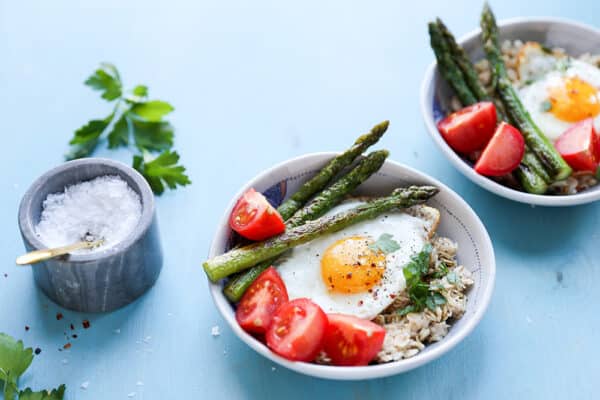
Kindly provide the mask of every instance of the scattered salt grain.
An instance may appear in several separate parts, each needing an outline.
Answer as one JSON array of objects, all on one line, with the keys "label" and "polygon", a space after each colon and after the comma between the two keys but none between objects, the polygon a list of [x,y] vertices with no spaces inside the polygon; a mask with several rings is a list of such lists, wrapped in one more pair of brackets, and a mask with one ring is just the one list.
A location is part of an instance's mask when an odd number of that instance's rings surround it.
[{"label": "scattered salt grain", "polygon": [[143,341],[144,343],[149,344],[152,338],[151,336],[148,336],[144,338]]},{"label": "scattered salt grain", "polygon": [[216,325],[211,328],[211,335],[214,337],[220,336],[220,330],[219,326],[216,326]]},{"label": "scattered salt grain", "polygon": [[68,360],[66,359],[64,359],[61,361],[63,365],[64,365],[68,364]]},{"label": "scattered salt grain", "polygon": [[136,396],[136,392],[130,392],[127,396],[129,397],[127,398],[132,398]]},{"label": "scattered salt grain", "polygon": [[276,367],[271,367],[271,371],[273,372],[276,371]]},{"label": "scattered salt grain", "polygon": [[49,194],[43,202],[43,209],[40,220],[36,227],[36,233],[42,242],[49,247],[58,247],[93,238],[93,240],[104,239],[104,243],[97,248],[79,250],[75,253],[92,252],[118,244],[132,232],[140,220],[142,207],[139,195],[119,176],[102,176],[92,180],[83,182],[66,187],[63,193]]},{"label": "scattered salt grain", "polygon": [[86,381],[82,383],[80,387],[81,387],[82,390],[87,390],[87,389],[89,386],[89,381]]},{"label": "scattered salt grain", "polygon": [[121,332],[121,330],[119,329],[114,329],[113,332],[115,334],[120,334]]},{"label": "scattered salt grain", "polygon": [[136,386],[142,386],[145,384],[141,381],[137,381],[136,384]]}]

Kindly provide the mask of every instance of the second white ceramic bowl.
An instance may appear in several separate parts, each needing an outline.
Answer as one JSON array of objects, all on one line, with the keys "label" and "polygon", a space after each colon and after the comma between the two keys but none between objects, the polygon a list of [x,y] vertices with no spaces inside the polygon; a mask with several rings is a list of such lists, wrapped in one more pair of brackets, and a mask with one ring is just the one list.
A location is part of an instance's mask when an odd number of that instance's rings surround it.
[{"label": "second white ceramic bowl", "polygon": [[[410,370],[436,359],[454,347],[472,331],[484,315],[493,292],[495,277],[495,261],[493,247],[485,227],[469,205],[454,192],[440,182],[418,171],[391,161],[386,161],[381,170],[360,186],[356,194],[361,195],[385,195],[390,193],[394,188],[411,184],[435,185],[441,192],[427,203],[441,211],[441,220],[438,233],[451,239],[458,243],[458,261],[473,272],[474,284],[468,294],[468,303],[465,315],[453,324],[447,336],[440,342],[428,345],[423,351],[411,358],[391,363],[358,367],[347,367],[327,366],[310,363],[289,361],[273,353],[262,343],[241,329],[235,319],[235,310],[222,293],[222,283],[210,284],[210,290],[217,308],[237,336],[257,352],[278,364],[304,374],[322,378],[345,380],[368,379],[389,376]],[[325,165],[336,153],[316,153],[303,156],[281,163],[262,173],[247,183],[230,202],[219,224],[209,251],[210,258],[228,251],[232,244],[232,232],[228,225],[228,219],[235,202],[248,188],[252,187],[261,192],[276,206]]]},{"label": "second white ceramic bowl", "polygon": [[[449,147],[437,130],[436,123],[445,116],[443,111],[447,106],[452,95],[452,91],[440,76],[436,61],[428,68],[423,81],[421,91],[421,110],[427,129],[433,140],[449,161],[464,175],[478,185],[500,196],[523,203],[547,206],[568,206],[589,203],[600,199],[600,184],[577,194],[564,196],[548,195],[535,195],[509,188],[481,175],[477,174],[472,167]],[[573,56],[578,56],[584,53],[600,54],[600,31],[588,26],[575,22],[562,19],[550,18],[519,18],[502,21],[498,23],[500,31],[500,41],[508,40],[537,41],[551,48],[558,47],[565,49],[567,53]],[[479,29],[458,40],[474,62],[484,58]]]}]

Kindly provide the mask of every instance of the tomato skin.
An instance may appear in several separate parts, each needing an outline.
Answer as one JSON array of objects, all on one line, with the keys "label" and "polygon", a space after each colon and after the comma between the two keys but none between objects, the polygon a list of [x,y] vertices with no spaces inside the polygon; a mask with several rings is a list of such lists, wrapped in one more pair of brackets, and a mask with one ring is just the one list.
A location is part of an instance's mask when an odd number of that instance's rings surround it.
[{"label": "tomato skin", "polygon": [[504,122],[502,122],[497,128],[492,138],[486,147],[475,165],[475,171],[482,175],[491,176],[500,176],[505,175],[513,171],[520,163],[523,157],[525,150],[525,143],[522,135],[518,129]]},{"label": "tomato skin", "polygon": [[562,134],[555,142],[555,147],[563,158],[574,170],[581,171],[591,171],[595,172],[600,161],[600,137],[595,129],[593,119],[589,118],[573,125]]},{"label": "tomato skin", "polygon": [[479,102],[456,112],[451,114],[439,122],[437,126],[440,133],[451,148],[460,153],[469,153],[484,148],[491,138],[494,133],[497,122],[496,106],[491,102]]},{"label": "tomato skin", "polygon": [[386,332],[384,328],[370,321],[361,319],[350,315],[334,314],[328,314],[328,325],[323,342],[324,350],[334,365],[343,366],[357,366],[366,365],[373,360],[382,347]]},{"label": "tomato skin", "polygon": [[234,207],[230,216],[229,223],[230,227],[244,237],[251,240],[260,241],[284,232],[285,230],[285,224],[281,216],[262,194],[250,188],[243,194]]},{"label": "tomato skin", "polygon": [[277,354],[289,360],[296,361],[313,361],[316,357],[322,348],[322,342],[328,322],[326,315],[318,305],[306,298],[298,298],[284,304],[278,308],[266,333],[266,342],[269,348]]},{"label": "tomato skin", "polygon": [[289,297],[284,283],[274,267],[271,266],[260,274],[252,284],[246,291],[238,304],[236,311],[236,319],[239,324],[245,331],[257,334],[264,334],[271,322],[275,312],[280,305],[288,302]]}]

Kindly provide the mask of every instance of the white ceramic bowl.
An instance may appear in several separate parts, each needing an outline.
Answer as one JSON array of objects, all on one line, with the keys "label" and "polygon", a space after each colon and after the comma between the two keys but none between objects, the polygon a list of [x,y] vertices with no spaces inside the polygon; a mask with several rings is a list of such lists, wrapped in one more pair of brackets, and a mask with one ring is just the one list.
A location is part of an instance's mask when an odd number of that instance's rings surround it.
[{"label": "white ceramic bowl", "polygon": [[[288,361],[271,352],[266,346],[242,330],[235,320],[234,308],[222,294],[222,283],[210,284],[211,293],[218,309],[237,336],[260,354],[283,366],[301,373],[322,378],[346,380],[356,380],[382,377],[401,373],[422,365],[440,356],[455,346],[471,332],[481,319],[488,305],[494,288],[495,272],[495,263],[493,247],[487,232],[481,221],[468,204],[450,189],[435,179],[410,168],[391,161],[386,161],[381,170],[360,186],[356,193],[364,195],[380,195],[389,194],[393,188],[413,184],[425,184],[440,187],[440,193],[427,203],[441,211],[441,222],[438,232],[457,242],[459,247],[458,260],[474,273],[474,286],[470,289],[467,310],[464,316],[453,325],[448,334],[442,341],[428,346],[420,353],[412,358],[385,364],[360,367],[346,367],[326,366],[309,363]],[[228,225],[228,218],[237,198],[250,187],[262,192],[276,205],[324,166],[337,153],[314,153],[295,158],[275,166],[259,175],[246,184],[232,200],[228,206],[217,229],[210,248],[209,257],[213,257],[226,251],[230,246],[232,233]]]},{"label": "white ceramic bowl", "polygon": [[[436,127],[436,122],[443,118],[443,109],[447,109],[448,101],[452,95],[452,91],[441,77],[437,68],[437,64],[433,62],[428,69],[423,80],[421,91],[421,109],[428,131],[436,144],[452,164],[469,179],[484,188],[498,195],[523,203],[547,206],[568,206],[589,203],[600,199],[600,184],[594,187],[573,195],[564,196],[548,195],[536,195],[511,189],[476,173],[473,168],[450,148],[439,133]],[[514,40],[519,39],[523,41],[534,40],[551,47],[559,47],[565,49],[567,53],[573,56],[578,56],[587,52],[594,54],[600,54],[600,31],[582,24],[562,19],[550,18],[519,18],[498,22],[501,42],[507,39]],[[484,57],[479,28],[458,40],[474,62]]]}]

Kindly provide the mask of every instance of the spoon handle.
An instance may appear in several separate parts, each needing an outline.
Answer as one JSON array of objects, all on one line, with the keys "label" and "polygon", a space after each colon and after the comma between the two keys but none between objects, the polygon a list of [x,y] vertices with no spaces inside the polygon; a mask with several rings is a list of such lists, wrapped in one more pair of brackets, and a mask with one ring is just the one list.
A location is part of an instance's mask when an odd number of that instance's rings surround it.
[{"label": "spoon handle", "polygon": [[70,245],[47,249],[38,250],[30,252],[19,257],[15,260],[17,265],[25,265],[34,264],[42,261],[69,253],[80,249],[96,247],[102,243],[101,239],[96,241],[83,241],[74,243]]}]

